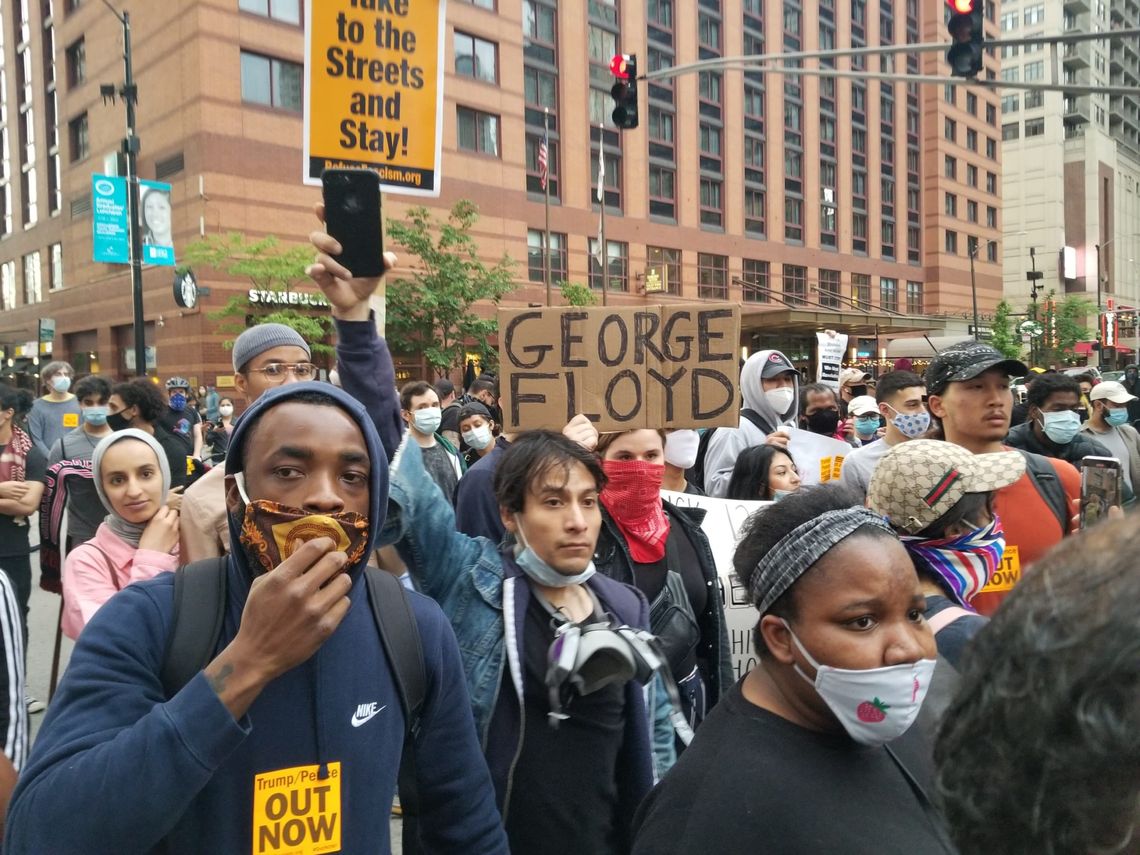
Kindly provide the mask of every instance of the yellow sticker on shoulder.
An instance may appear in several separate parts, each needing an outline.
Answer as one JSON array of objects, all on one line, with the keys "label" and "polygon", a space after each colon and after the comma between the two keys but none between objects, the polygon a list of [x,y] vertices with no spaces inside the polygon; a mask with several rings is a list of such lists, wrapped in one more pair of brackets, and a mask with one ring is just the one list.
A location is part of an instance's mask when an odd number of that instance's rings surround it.
[{"label": "yellow sticker on shoulder", "polygon": [[62,417],[62,426],[66,428],[76,428],[79,424],[79,415],[75,413],[65,413]]},{"label": "yellow sticker on shoulder", "polygon": [[340,852],[343,817],[341,811],[341,762],[327,763],[328,776],[321,780],[318,765],[288,768],[259,774],[255,777],[253,798],[253,839],[252,852],[256,855],[317,855]]}]

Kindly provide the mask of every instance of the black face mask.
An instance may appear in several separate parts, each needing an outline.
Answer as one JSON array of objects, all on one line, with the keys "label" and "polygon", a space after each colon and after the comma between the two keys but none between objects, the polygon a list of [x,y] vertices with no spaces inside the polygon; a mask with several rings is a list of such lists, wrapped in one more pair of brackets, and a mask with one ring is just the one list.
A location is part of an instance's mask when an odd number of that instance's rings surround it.
[{"label": "black face mask", "polygon": [[863,396],[868,395],[868,390],[866,385],[860,385],[856,386],[852,386],[848,387],[852,397]]},{"label": "black face mask", "polygon": [[130,421],[123,416],[121,412],[119,413],[108,414],[107,419],[107,423],[113,431],[117,431],[126,429],[130,427]]},{"label": "black face mask", "polygon": [[834,435],[839,423],[839,415],[838,411],[830,409],[826,409],[812,413],[806,417],[807,429],[811,432],[828,436]]}]

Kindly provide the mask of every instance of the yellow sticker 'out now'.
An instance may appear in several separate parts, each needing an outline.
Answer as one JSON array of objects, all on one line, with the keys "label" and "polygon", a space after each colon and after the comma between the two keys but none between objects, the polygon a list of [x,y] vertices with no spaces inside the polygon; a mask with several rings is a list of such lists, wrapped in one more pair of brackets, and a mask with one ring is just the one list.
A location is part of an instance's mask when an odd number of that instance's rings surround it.
[{"label": "yellow sticker 'out now'", "polygon": [[340,852],[343,820],[341,809],[341,763],[327,763],[328,775],[320,779],[318,765],[294,767],[259,774],[254,779],[253,826],[252,852],[256,855],[318,855]]},{"label": "yellow sticker 'out now'", "polygon": [[1001,563],[995,571],[988,584],[981,589],[980,593],[1006,592],[1011,590],[1021,577],[1021,570],[1018,546],[1007,543],[1004,549]]}]

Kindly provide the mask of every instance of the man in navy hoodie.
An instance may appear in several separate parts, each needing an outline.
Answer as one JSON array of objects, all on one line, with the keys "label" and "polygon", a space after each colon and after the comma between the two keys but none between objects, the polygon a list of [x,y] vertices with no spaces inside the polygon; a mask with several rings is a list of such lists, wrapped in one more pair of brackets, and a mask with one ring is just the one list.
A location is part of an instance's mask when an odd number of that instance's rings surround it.
[{"label": "man in navy hoodie", "polygon": [[[241,852],[253,851],[389,852],[389,815],[404,736],[404,719],[394,681],[368,602],[363,569],[383,521],[388,498],[387,459],[371,417],[351,396],[325,384],[297,383],[266,393],[242,418],[232,437],[226,482],[231,548],[227,566],[227,611],[215,658],[173,697],[166,697],[159,677],[174,609],[172,574],[127,587],[97,612],[78,642],[11,804],[6,837],[7,853]],[[456,638],[439,608],[425,597],[410,593],[426,665],[427,688],[416,752],[423,843],[430,852],[505,853],[507,849],[489,774],[478,745]],[[307,541],[282,561],[283,542],[298,523],[334,535]]]}]

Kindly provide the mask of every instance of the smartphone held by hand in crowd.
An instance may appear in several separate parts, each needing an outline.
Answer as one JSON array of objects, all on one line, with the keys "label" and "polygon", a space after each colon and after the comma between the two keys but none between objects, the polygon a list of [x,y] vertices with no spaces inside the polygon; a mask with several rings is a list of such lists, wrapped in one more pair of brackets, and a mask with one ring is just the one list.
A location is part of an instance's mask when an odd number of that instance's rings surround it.
[{"label": "smartphone held by hand in crowd", "polygon": [[341,253],[335,258],[356,277],[367,278],[379,277],[384,271],[379,178],[375,171],[364,169],[326,169],[322,174],[323,199],[325,208],[325,222],[328,233],[341,244]]},{"label": "smartphone held by hand in crowd", "polygon": [[1122,506],[1122,472],[1120,462],[1114,458],[1088,456],[1081,461],[1080,527],[1084,529],[1106,518],[1109,514],[1110,508]]}]

